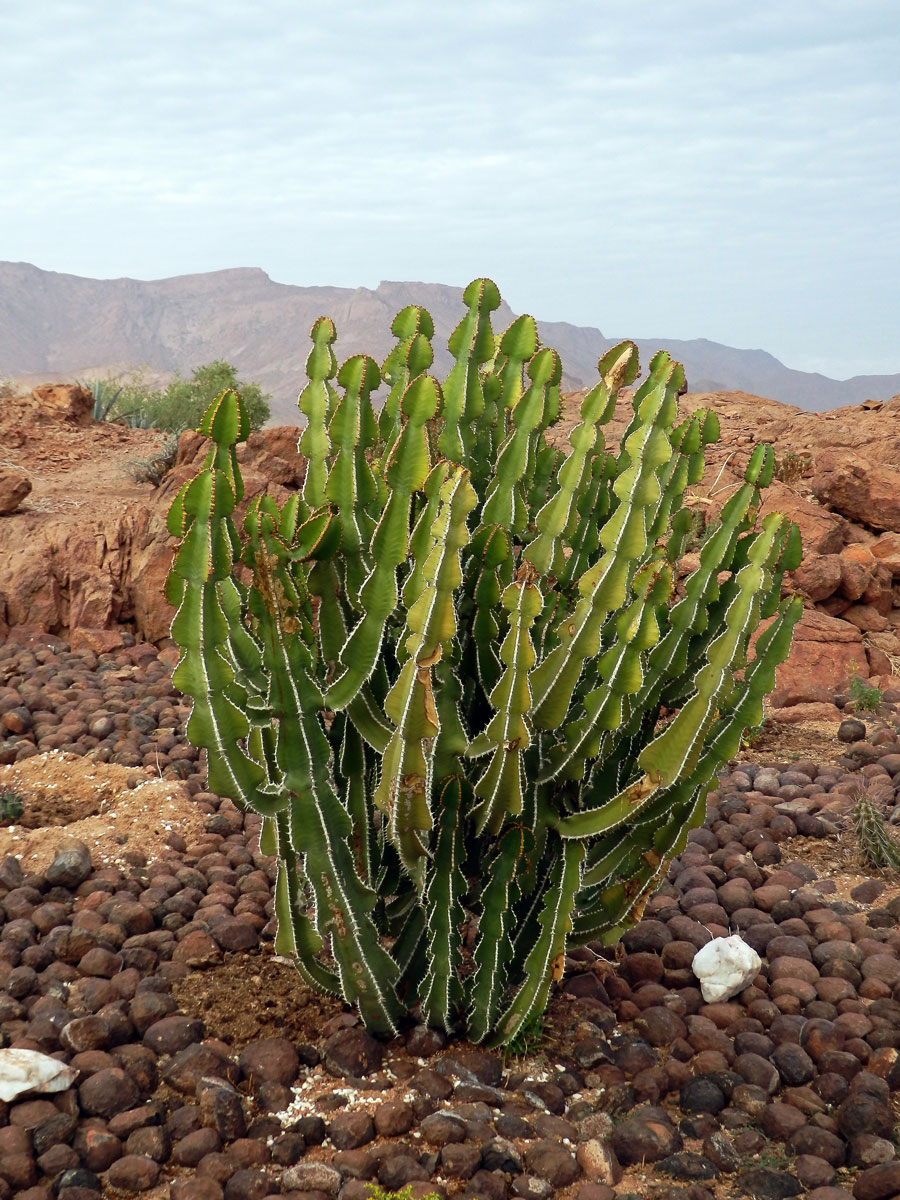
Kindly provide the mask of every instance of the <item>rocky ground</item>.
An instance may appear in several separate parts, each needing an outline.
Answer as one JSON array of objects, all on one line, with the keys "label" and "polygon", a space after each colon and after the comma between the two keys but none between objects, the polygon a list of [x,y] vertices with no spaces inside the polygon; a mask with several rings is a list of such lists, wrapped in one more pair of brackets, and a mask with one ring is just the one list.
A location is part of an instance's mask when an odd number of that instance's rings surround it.
[{"label": "rocky ground", "polygon": [[[900,881],[863,866],[847,823],[859,787],[900,822],[900,691],[893,691],[900,650],[900,399],[819,416],[737,392],[683,397],[683,408],[711,405],[724,433],[689,501],[704,518],[728,498],[756,441],[774,443],[779,471],[765,505],[790,513],[804,535],[804,565],[784,584],[807,601],[790,660],[780,671],[767,726],[710,796],[708,818],[615,953],[598,948],[574,952],[541,1030],[519,1056],[493,1054],[416,1028],[390,1044],[372,1041],[340,1004],[310,994],[291,965],[272,955],[272,863],[258,851],[258,820],[206,791],[201,761],[183,737],[187,708],[171,685],[170,613],[159,598],[171,554],[164,512],[204,448],[196,434],[183,434],[176,464],[159,489],[132,479],[129,464],[158,453],[160,434],[91,422],[88,396],[76,387],[0,396],[0,807],[7,792],[22,798],[23,814],[0,828],[0,1046],[41,1049],[78,1069],[74,1085],[61,1093],[0,1102],[0,1200],[94,1200],[98,1196],[217,1200],[286,1196],[362,1200],[368,1183],[472,1200],[643,1197],[875,1200],[900,1196]],[[738,930],[763,959],[758,978],[729,1003],[705,1004],[689,965],[700,944]],[[268,487],[280,501],[303,480],[294,428],[261,431],[240,451],[249,497]],[[888,703],[873,715],[852,712],[849,683],[879,686]],[[577,396],[554,433],[563,445],[577,416]],[[621,431],[629,411],[624,403],[609,433]]]},{"label": "rocky ground", "polygon": [[[781,510],[798,524],[805,548],[802,566],[784,581],[785,590],[801,593],[806,604],[789,660],[779,671],[773,698],[773,720],[784,723],[840,720],[831,698],[854,676],[888,688],[900,666],[900,397],[820,414],[739,392],[687,394],[679,402],[683,414],[702,407],[714,409],[721,427],[721,441],[708,448],[705,477],[685,498],[697,513],[697,535],[737,487],[754,446],[764,440],[775,447],[776,472],[761,511]],[[47,384],[24,396],[0,390],[0,638],[11,628],[30,626],[69,637],[73,645],[111,650],[121,628],[149,642],[165,645],[173,613],[161,598],[174,544],[166,530],[166,513],[179,486],[195,473],[206,452],[206,442],[191,430],[180,436],[175,464],[158,487],[134,479],[135,465],[159,455],[165,435],[91,420],[91,394],[78,387]],[[266,489],[280,503],[303,482],[304,464],[297,452],[296,426],[256,431],[238,452],[246,489],[244,504]],[[565,397],[562,420],[551,430],[551,438],[563,449],[579,416],[581,393]],[[630,397],[624,393],[606,432],[607,445],[616,445],[632,412]],[[689,552],[682,564],[685,574],[696,563]]]},{"label": "rocky ground", "polygon": [[[845,696],[840,727],[771,726],[722,776],[707,817],[617,951],[575,950],[540,1031],[519,1056],[491,1053],[416,1027],[394,1042],[375,1042],[338,1003],[310,994],[292,966],[272,955],[272,862],[257,850],[259,819],[206,792],[198,756],[183,738],[184,705],[170,685],[172,654],[129,638],[116,651],[72,650],[63,639],[18,629],[0,647],[0,791],[16,791],[25,806],[14,828],[0,828],[0,1042],[52,1054],[80,1072],[66,1092],[0,1102],[0,1200],[82,1200],[139,1195],[173,1200],[364,1199],[368,1183],[471,1200],[680,1196],[879,1200],[900,1195],[897,1118],[900,1068],[900,881],[862,866],[847,815],[860,785],[890,814],[896,811],[900,772],[897,707],[854,716]],[[690,967],[695,950],[710,938],[737,930],[764,964],[753,983],[729,1003],[705,1004]]]}]

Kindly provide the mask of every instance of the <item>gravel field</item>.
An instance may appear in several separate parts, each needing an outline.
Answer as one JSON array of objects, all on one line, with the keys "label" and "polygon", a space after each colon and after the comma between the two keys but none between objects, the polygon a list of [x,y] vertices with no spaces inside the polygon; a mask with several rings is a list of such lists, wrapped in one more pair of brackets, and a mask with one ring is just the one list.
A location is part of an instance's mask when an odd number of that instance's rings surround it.
[{"label": "gravel field", "polygon": [[[258,851],[259,818],[205,791],[202,764],[183,736],[186,707],[171,686],[172,653],[139,643],[109,654],[70,650],[59,638],[23,634],[0,645],[0,790],[18,790],[26,804],[15,828],[0,830],[0,944],[0,1045],[44,1051],[79,1069],[76,1083],[65,1092],[0,1102],[0,1200],[95,1200],[99,1195],[198,1200],[263,1200],[267,1197],[364,1200],[368,1184],[475,1200],[642,1197],[879,1200],[900,1196],[897,1113],[900,1078],[900,880],[861,867],[847,825],[857,787],[894,812],[900,780],[897,711],[844,720],[834,755],[733,763],[709,798],[709,814],[619,947],[576,949],[533,1048],[520,1057],[499,1055],[418,1027],[392,1042],[376,1042],[338,1002],[310,994],[291,965],[272,956],[272,862]],[[694,954],[709,938],[739,931],[763,963],[755,982],[728,1003],[705,1004],[690,966]],[[105,820],[110,836],[78,835],[89,820]]]}]

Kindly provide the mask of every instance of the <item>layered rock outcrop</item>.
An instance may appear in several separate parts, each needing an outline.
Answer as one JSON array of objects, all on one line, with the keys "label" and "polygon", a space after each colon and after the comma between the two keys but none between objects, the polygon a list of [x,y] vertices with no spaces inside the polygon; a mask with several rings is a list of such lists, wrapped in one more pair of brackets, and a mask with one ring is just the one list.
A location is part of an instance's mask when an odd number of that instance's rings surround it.
[{"label": "layered rock outcrop", "polygon": [[[131,429],[90,418],[90,392],[68,385],[47,385],[24,397],[4,397],[0,414],[0,440],[15,461],[10,473],[28,478],[33,490],[22,495],[10,515],[0,516],[0,639],[13,626],[31,626],[51,633],[107,630],[120,624],[131,628],[146,641],[162,642],[167,638],[173,613],[162,597],[174,543],[166,531],[166,515],[177,487],[196,470],[195,457],[205,455],[205,440],[191,430],[181,437],[175,466],[159,488],[134,480],[135,469],[158,453],[164,437],[158,431]],[[303,480],[303,464],[296,452],[297,427],[280,427],[257,432],[239,449],[247,486],[244,504],[267,487],[280,501]]]}]

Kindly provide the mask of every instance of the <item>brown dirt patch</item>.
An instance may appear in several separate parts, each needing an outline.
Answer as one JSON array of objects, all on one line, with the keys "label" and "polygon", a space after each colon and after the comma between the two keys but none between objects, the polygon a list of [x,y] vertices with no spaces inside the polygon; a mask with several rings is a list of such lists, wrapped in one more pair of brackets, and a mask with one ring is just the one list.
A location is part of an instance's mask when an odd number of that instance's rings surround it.
[{"label": "brown dirt patch", "polygon": [[783,862],[798,861],[805,863],[817,871],[819,879],[830,879],[836,884],[836,891],[823,896],[825,904],[834,899],[851,900],[850,891],[865,880],[880,879],[887,885],[885,890],[871,905],[863,905],[863,909],[882,908],[900,894],[900,877],[890,870],[873,868],[867,865],[860,853],[850,819],[846,819],[846,828],[836,835],[819,839],[798,836],[779,843]]},{"label": "brown dirt patch", "polygon": [[203,1020],[207,1029],[237,1050],[256,1040],[269,1037],[286,1037],[298,1042],[315,1042],[320,1038],[324,1023],[345,1010],[342,1001],[313,992],[304,982],[291,962],[264,952],[255,954],[230,954],[221,965],[192,973],[173,985],[173,995],[183,1013]]},{"label": "brown dirt patch", "polygon": [[202,833],[203,819],[183,782],[149,778],[143,770],[95,762],[77,755],[54,751],[0,768],[0,790],[14,790],[23,800],[23,813],[17,824],[0,828],[0,856],[16,855],[26,871],[43,872],[53,859],[62,839],[78,838],[90,848],[94,866],[125,863],[128,851],[139,851],[149,863],[165,851],[168,834],[174,830],[190,842]]},{"label": "brown dirt patch", "polygon": [[844,752],[845,747],[837,738],[838,723],[832,722],[801,722],[794,724],[784,724],[768,719],[763,727],[741,751],[734,761],[761,763],[772,761],[793,761],[803,759],[812,759],[823,765],[833,760]]},{"label": "brown dirt patch", "polygon": [[121,511],[126,504],[145,500],[151,486],[135,483],[129,464],[157,453],[166,436],[158,430],[133,429],[111,422],[97,422],[81,427],[54,418],[31,396],[5,397],[0,408],[0,457],[4,464],[26,470],[34,488],[18,509],[21,514],[52,514],[64,521],[72,514],[81,521],[87,512],[92,517],[98,509]]}]

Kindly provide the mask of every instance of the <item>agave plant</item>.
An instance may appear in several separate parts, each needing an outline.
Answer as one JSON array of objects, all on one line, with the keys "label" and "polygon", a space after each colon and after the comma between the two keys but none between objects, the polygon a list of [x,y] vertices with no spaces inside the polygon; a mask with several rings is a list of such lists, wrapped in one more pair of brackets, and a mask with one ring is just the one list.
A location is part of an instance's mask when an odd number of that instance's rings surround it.
[{"label": "agave plant", "polygon": [[103,421],[107,420],[123,392],[123,386],[117,386],[112,379],[94,379],[86,381],[75,381],[78,385],[91,392],[93,396],[92,416],[94,420]]},{"label": "agave plant", "polygon": [[[353,1002],[372,1031],[394,1032],[407,1017],[506,1045],[544,1009],[569,947],[618,940],[669,861],[704,817],[706,794],[721,764],[736,754],[744,728],[758,724],[776,666],[787,654],[800,601],[779,602],[781,574],[799,563],[798,531],[777,513],[755,521],[775,461],[770,446],[753,452],[742,484],[703,533],[698,564],[677,595],[672,578],[692,526],[683,491],[702,477],[705,447],[719,436],[713,412],[677,416],[683,369],[660,351],[633,396],[631,420],[619,447],[607,449],[603,434],[621,390],[639,378],[637,347],[625,341],[604,355],[564,455],[545,436],[560,412],[561,359],[539,341],[534,319],[522,316],[495,340],[490,317],[501,301],[495,284],[482,278],[465,289],[466,314],[448,342],[455,363],[442,385],[431,375],[433,323],[425,308],[408,306],[392,322],[396,345],[382,367],[360,354],[337,366],[332,320],[316,320],[300,406],[308,421],[299,446],[308,461],[304,487],[280,506],[265,494],[249,504],[239,532],[234,513],[244,494],[235,448],[251,431],[243,403],[232,390],[220,394],[199,427],[213,442],[203,469],[181,489],[170,511],[169,530],[180,539],[166,593],[178,610],[171,631],[182,652],[174,683],[194,700],[187,735],[208,753],[210,787],[263,816],[261,848],[278,856],[276,951],[293,956],[309,985]],[[378,416],[371,397],[383,380],[390,389]],[[763,617],[769,620],[749,657],[749,639]]]}]

